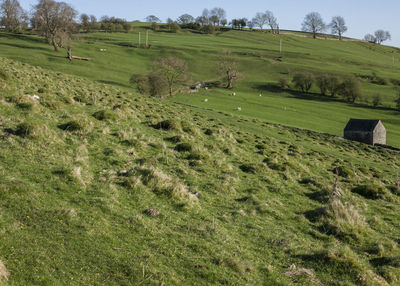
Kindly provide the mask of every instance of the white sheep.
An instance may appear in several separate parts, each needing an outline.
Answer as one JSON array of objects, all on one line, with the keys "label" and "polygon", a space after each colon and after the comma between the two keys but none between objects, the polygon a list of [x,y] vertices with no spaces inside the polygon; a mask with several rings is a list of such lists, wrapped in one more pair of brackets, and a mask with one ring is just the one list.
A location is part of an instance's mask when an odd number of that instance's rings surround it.
[{"label": "white sheep", "polygon": [[238,106],[237,111],[241,111],[241,107],[239,107]]},{"label": "white sheep", "polygon": [[204,102],[208,102],[208,99],[205,99]]}]

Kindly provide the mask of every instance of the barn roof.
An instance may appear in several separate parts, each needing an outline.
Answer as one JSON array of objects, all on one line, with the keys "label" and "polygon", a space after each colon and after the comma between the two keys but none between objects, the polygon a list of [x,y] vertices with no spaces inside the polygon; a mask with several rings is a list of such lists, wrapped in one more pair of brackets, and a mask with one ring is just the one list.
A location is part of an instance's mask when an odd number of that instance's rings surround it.
[{"label": "barn roof", "polygon": [[350,121],[348,123],[345,128],[345,131],[361,131],[370,132],[374,131],[377,125],[380,121],[381,120],[374,120],[356,119],[350,119]]}]

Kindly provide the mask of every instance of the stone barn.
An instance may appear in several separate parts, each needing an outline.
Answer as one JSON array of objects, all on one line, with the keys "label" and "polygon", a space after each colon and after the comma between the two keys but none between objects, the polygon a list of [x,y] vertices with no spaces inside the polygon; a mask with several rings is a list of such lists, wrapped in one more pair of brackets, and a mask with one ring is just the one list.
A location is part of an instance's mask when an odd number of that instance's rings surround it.
[{"label": "stone barn", "polygon": [[380,120],[374,120],[354,119],[350,119],[350,120],[344,130],[344,138],[349,140],[356,141],[372,145],[379,144],[386,145],[386,130],[384,126]]}]

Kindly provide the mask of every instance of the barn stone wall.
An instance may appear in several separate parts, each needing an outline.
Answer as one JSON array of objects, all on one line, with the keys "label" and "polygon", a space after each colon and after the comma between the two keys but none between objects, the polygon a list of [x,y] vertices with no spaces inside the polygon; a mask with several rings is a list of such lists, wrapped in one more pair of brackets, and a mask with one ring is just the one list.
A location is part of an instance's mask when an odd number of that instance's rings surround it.
[{"label": "barn stone wall", "polygon": [[345,131],[344,134],[344,138],[349,140],[356,141],[368,144],[374,144],[374,136],[373,132],[357,131]]},{"label": "barn stone wall", "polygon": [[386,130],[381,122],[376,127],[374,131],[373,138],[373,144],[379,144],[386,145]]}]

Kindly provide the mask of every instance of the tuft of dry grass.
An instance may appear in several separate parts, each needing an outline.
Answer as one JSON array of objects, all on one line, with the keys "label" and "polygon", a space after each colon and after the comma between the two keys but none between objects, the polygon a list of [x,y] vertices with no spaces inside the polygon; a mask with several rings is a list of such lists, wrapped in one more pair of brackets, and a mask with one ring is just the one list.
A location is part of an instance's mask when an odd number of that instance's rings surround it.
[{"label": "tuft of dry grass", "polygon": [[9,272],[2,261],[0,259],[0,283],[6,283],[8,281],[10,274]]},{"label": "tuft of dry grass", "polygon": [[294,278],[300,276],[306,277],[315,284],[319,285],[320,283],[320,281],[316,278],[315,273],[313,269],[299,268],[299,269],[291,271],[285,272],[284,275],[290,278]]}]

